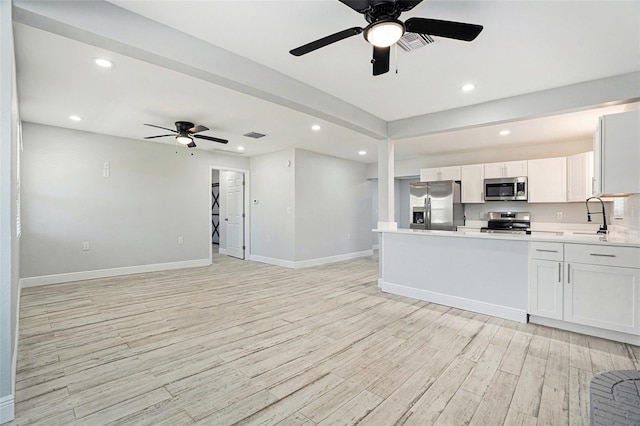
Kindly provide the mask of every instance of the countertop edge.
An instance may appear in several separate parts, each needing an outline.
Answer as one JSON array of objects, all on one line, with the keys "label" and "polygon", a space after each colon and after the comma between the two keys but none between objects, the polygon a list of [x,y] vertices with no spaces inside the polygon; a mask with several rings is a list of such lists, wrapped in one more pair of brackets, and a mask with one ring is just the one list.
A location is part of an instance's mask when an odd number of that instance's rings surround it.
[{"label": "countertop edge", "polygon": [[483,233],[479,232],[453,231],[438,231],[424,230],[402,229],[393,230],[379,229],[371,229],[374,232],[426,236],[430,236],[458,238],[470,238],[483,239],[506,240],[532,242],[549,242],[568,243],[592,245],[603,245],[614,246],[635,247],[640,248],[640,241],[636,240],[628,240],[617,237],[609,237],[605,240],[596,239],[591,236],[560,235],[540,235]]}]

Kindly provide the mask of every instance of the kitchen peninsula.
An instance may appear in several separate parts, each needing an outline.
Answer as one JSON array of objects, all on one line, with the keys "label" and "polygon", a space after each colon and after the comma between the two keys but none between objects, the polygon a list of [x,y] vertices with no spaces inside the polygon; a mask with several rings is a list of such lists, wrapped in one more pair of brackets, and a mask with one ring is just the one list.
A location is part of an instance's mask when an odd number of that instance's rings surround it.
[{"label": "kitchen peninsula", "polygon": [[[382,291],[521,322],[528,321],[640,345],[640,241],[609,237],[603,241],[596,235],[521,235],[466,232],[398,229],[394,230],[377,230],[380,234],[379,285]],[[531,250],[554,255],[548,259],[549,270],[540,270],[540,282],[531,283],[531,278],[538,270],[531,267],[538,260]],[[580,267],[582,254],[601,268],[592,271]],[[581,287],[571,281],[573,272]],[[532,296],[532,288],[542,293]],[[532,308],[531,299],[539,303]]]}]

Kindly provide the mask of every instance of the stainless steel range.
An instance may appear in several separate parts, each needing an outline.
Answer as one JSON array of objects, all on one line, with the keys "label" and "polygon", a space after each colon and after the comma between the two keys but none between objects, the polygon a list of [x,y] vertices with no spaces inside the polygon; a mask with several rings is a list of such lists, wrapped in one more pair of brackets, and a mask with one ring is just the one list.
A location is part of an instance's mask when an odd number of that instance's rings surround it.
[{"label": "stainless steel range", "polygon": [[529,212],[488,212],[488,226],[481,228],[481,232],[519,234],[530,233],[529,229],[531,225]]}]

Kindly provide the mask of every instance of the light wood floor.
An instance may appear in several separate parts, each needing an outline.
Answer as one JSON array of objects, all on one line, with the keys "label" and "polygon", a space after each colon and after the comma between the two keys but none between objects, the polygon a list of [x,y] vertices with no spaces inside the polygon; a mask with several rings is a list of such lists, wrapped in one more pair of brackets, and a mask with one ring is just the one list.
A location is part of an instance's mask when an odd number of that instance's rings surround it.
[{"label": "light wood floor", "polygon": [[22,293],[15,424],[73,425],[133,424],[138,425],[227,425],[231,424],[328,425],[358,424],[367,425],[535,425],[588,424],[590,380],[594,374],[613,369],[640,369],[640,348],[533,325],[522,324],[383,293],[377,287],[377,257],[372,257],[312,268],[293,270],[215,255],[215,266],[24,289]]}]

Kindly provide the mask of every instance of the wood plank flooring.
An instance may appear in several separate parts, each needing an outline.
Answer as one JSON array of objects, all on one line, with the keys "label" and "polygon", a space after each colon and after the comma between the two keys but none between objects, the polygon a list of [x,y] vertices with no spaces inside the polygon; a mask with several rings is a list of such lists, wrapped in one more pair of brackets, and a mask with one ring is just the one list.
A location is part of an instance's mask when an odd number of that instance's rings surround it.
[{"label": "wood plank flooring", "polygon": [[377,286],[377,256],[323,266],[294,270],[215,255],[213,266],[23,289],[21,303],[15,425],[346,425],[350,424],[373,425],[580,425],[589,423],[589,382],[594,374],[613,369],[640,369],[640,348],[529,324],[522,324],[384,293]]}]

